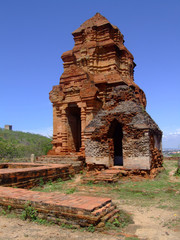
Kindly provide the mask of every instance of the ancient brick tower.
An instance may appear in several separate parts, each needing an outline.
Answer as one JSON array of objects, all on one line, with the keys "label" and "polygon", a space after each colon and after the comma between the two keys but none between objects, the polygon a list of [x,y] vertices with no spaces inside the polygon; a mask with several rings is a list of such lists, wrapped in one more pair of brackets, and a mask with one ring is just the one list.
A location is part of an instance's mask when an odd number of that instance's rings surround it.
[{"label": "ancient brick tower", "polygon": [[126,168],[139,169],[150,169],[161,165],[161,141],[162,133],[156,124],[145,110],[146,106],[146,98],[144,93],[134,82],[133,71],[135,64],[133,61],[133,56],[124,45],[124,41],[123,36],[117,27],[113,25],[104,17],[98,13],[95,16],[85,22],[76,30],[72,34],[74,37],[75,45],[72,50],[63,53],[62,58],[64,62],[64,71],[60,79],[59,85],[54,86],[50,94],[50,99],[53,104],[53,149],[47,154],[52,155],[84,155],[87,163],[104,164],[108,166],[121,165]]}]

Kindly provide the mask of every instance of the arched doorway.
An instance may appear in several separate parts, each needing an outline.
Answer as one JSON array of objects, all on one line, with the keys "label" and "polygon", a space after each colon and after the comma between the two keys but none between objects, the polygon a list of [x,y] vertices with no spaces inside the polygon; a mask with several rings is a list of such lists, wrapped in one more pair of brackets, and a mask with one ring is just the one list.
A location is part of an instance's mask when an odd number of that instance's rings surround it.
[{"label": "arched doorway", "polygon": [[117,166],[123,166],[123,146],[122,142],[123,136],[122,125],[115,119],[114,119],[111,124],[108,133],[108,138],[111,138],[113,143],[113,150],[114,152],[110,154],[113,155],[114,159],[114,165]]},{"label": "arched doorway", "polygon": [[68,108],[66,109],[68,122],[67,130],[68,134],[68,148],[72,151],[79,152],[81,147],[81,127],[80,108],[76,105],[78,104],[69,104]]}]

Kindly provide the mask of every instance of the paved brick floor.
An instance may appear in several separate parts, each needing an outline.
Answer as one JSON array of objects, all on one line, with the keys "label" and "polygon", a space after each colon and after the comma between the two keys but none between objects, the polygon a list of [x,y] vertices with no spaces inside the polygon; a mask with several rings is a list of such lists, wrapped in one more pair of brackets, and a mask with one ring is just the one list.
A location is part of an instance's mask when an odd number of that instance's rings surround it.
[{"label": "paved brick floor", "polygon": [[0,201],[3,199],[10,199],[26,201],[31,201],[39,203],[45,203],[49,205],[67,207],[76,208],[91,211],[95,210],[94,209],[104,205],[109,202],[111,202],[111,198],[106,198],[87,196],[83,196],[71,194],[53,193],[37,192],[24,189],[13,188],[9,187],[0,187]]}]

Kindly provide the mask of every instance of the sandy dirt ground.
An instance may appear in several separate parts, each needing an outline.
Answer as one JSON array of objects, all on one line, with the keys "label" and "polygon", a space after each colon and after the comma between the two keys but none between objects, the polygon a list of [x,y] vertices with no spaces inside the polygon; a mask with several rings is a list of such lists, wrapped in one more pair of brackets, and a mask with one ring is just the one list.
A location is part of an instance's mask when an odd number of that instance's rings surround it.
[{"label": "sandy dirt ground", "polygon": [[100,233],[81,232],[80,230],[74,230],[64,229],[58,226],[52,225],[51,226],[39,225],[35,223],[26,221],[23,221],[19,219],[12,219],[1,216],[0,219],[0,240],[13,240],[11,239],[20,240],[73,240],[114,240],[119,239],[117,240],[124,239],[124,238],[120,236],[118,237]]},{"label": "sandy dirt ground", "polygon": [[134,224],[129,225],[126,230],[127,233],[129,233],[137,235],[139,239],[156,240],[179,240],[180,238],[180,226],[177,226],[177,224],[174,228],[172,223],[176,221],[176,219],[180,218],[180,211],[170,211],[158,208],[152,207],[146,207],[142,208],[142,207],[133,206],[121,205],[121,209],[125,210],[132,214],[133,220],[134,220]]},{"label": "sandy dirt ground", "polygon": [[[152,240],[180,240],[180,225],[179,221],[180,217],[180,205],[174,210],[170,210],[165,208],[161,208],[153,206],[149,207],[141,207],[141,203],[135,205],[129,204],[129,205],[122,200],[118,200],[112,199],[119,209],[125,210],[127,212],[132,216],[134,223],[129,225],[122,234],[117,231],[113,236],[113,233],[101,232],[96,232],[92,233],[78,229],[79,230],[66,229],[56,225],[51,225],[47,226],[38,224],[33,222],[23,221],[18,218],[9,218],[6,216],[0,216],[0,240],[13,240],[11,239],[20,240],[62,240],[74,240],[78,239],[83,240],[126,240],[130,237],[129,239]],[[175,169],[169,173],[171,182],[179,182],[180,180],[175,177],[174,176]],[[77,178],[75,182],[80,181],[80,178]]]},{"label": "sandy dirt ground", "polygon": [[[55,240],[60,239],[67,240],[71,239],[72,240],[80,239],[84,240],[88,239],[99,240],[117,240],[126,239],[121,234],[111,235],[111,234],[95,232],[93,233],[79,231],[81,230],[64,229],[58,226],[53,225],[49,226],[41,225],[31,222],[21,220],[17,218],[8,218],[5,216],[0,216],[0,240],[10,240],[14,239],[19,240],[48,240],[50,239]],[[173,227],[172,223],[180,216],[180,211],[170,211],[153,207],[141,207],[125,205],[121,203],[120,208],[131,213],[135,224],[131,224],[125,229],[126,236],[130,236],[137,235],[138,238],[142,240],[180,240],[180,226]],[[113,201],[118,205],[120,204],[119,201]]]}]

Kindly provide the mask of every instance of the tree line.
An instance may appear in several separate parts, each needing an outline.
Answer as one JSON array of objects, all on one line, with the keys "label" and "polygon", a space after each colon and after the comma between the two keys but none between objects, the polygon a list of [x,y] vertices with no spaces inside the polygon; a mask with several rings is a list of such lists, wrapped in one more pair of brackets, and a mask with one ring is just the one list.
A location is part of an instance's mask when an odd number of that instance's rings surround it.
[{"label": "tree line", "polygon": [[52,148],[52,144],[51,143],[52,139],[38,134],[34,134],[17,131],[12,131],[0,128],[0,159],[4,159],[3,158],[7,159],[29,157],[32,153],[36,155],[34,156],[46,155],[48,151]]}]

